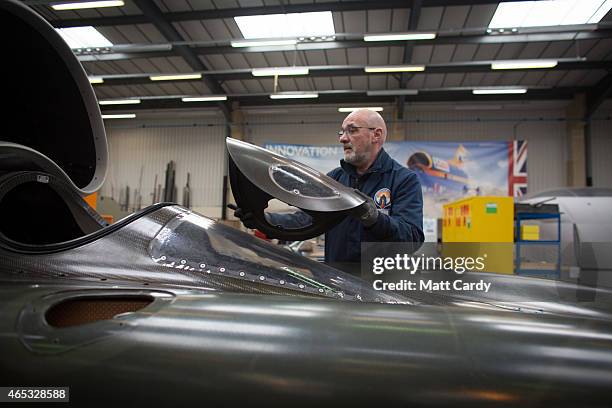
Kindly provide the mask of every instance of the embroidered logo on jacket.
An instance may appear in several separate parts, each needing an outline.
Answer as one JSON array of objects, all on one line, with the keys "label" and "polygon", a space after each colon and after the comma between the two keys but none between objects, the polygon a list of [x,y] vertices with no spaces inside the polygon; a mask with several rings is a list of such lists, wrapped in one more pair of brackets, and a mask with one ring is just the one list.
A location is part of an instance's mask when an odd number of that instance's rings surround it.
[{"label": "embroidered logo on jacket", "polygon": [[387,208],[391,206],[391,193],[389,189],[387,188],[382,188],[376,192],[374,196],[374,200],[378,208],[383,209]]}]

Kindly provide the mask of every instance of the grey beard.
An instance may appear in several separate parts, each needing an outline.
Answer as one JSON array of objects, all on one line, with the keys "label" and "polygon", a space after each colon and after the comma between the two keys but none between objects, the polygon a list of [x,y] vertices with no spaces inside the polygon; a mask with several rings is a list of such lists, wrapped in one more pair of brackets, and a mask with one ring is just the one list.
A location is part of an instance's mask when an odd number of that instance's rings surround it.
[{"label": "grey beard", "polygon": [[365,152],[358,154],[353,151],[354,152],[348,153],[350,154],[345,154],[344,158],[345,162],[352,164],[354,166],[359,166],[359,165],[367,163],[370,158],[371,154],[370,152]]}]

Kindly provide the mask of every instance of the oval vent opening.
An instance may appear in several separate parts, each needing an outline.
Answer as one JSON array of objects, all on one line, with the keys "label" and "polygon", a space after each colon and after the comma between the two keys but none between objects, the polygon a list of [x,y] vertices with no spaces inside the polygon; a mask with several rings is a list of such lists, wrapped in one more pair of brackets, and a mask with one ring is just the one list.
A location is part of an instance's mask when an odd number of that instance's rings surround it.
[{"label": "oval vent opening", "polygon": [[95,297],[80,297],[63,301],[51,307],[47,312],[45,316],[47,323],[53,327],[60,328],[75,326],[105,320],[109,320],[120,314],[138,311],[152,303],[154,299],[148,296],[121,296]]}]

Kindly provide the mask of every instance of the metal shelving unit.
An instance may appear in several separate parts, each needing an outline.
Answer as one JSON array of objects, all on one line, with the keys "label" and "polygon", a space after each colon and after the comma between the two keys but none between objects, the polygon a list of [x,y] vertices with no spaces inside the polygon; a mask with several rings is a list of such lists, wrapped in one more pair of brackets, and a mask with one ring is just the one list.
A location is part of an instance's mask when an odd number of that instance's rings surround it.
[{"label": "metal shelving unit", "polygon": [[[516,239],[515,273],[519,275],[523,274],[559,277],[561,268],[561,248],[560,244],[561,232],[561,226],[560,213],[539,213],[517,212],[515,218],[516,232]],[[526,245],[551,245],[556,247],[557,253],[556,269],[521,268],[521,247]],[[520,233],[522,222],[528,220],[556,220],[557,226],[557,238],[553,240],[523,240]]]}]

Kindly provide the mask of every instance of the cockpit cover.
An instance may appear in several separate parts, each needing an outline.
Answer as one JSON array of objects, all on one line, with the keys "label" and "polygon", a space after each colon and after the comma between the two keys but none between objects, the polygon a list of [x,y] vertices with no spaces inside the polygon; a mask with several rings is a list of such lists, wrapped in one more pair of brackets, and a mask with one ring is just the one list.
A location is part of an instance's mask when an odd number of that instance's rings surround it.
[{"label": "cockpit cover", "polygon": [[333,212],[349,210],[362,204],[365,200],[352,190],[326,175],[303,164],[279,155],[255,145],[234,139],[228,138],[226,144],[232,160],[243,175],[252,183],[269,195],[292,206],[302,209],[320,212]]},{"label": "cockpit cover", "polygon": [[0,73],[3,79],[3,92],[11,101],[2,110],[1,117],[6,129],[0,133],[0,174],[21,171],[42,171],[64,179],[82,194],[94,192],[103,184],[107,166],[107,148],[105,131],[96,97],[85,72],[73,52],[53,27],[31,9],[20,2],[5,0],[0,2],[0,36],[5,39],[3,52],[7,57],[0,66]]}]

